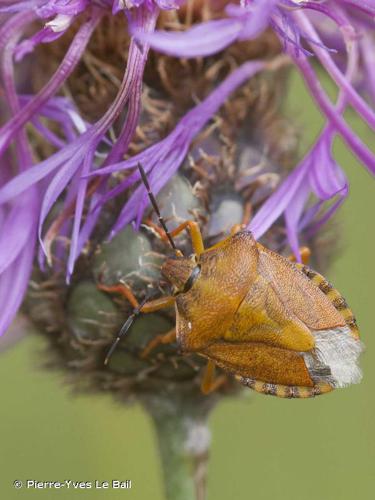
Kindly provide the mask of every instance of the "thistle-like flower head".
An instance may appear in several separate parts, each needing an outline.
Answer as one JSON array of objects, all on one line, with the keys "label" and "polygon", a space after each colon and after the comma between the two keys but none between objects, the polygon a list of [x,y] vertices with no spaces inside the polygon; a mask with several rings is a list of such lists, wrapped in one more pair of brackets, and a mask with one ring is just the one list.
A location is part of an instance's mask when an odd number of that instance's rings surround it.
[{"label": "thistle-like flower head", "polygon": [[[57,273],[64,269],[67,282],[71,281],[77,260],[89,252],[99,230],[101,240],[116,238],[131,222],[139,229],[149,202],[135,166],[140,162],[144,166],[155,194],[159,193],[186,162],[197,157],[194,141],[208,126],[228,99],[249,80],[278,71],[285,64],[293,62],[302,75],[317,105],[327,120],[325,128],[305,158],[257,206],[248,226],[258,238],[262,237],[283,214],[285,220],[286,236],[292,250],[297,256],[301,232],[313,235],[341,204],[349,190],[344,173],[333,157],[332,146],[335,136],[339,135],[370,172],[375,172],[375,156],[345,121],[344,112],[350,106],[371,128],[375,127],[375,114],[371,106],[375,94],[373,60],[375,3],[371,1],[251,0],[233,3],[206,3],[204,21],[199,13],[200,6],[178,0],[49,0],[34,0],[15,2],[9,0],[1,4],[3,22],[0,32],[2,90],[4,118],[0,134],[1,175],[0,196],[1,231],[0,238],[0,332],[4,333],[20,307],[37,256],[41,270],[49,266]],[[114,19],[128,37],[123,49],[127,60],[120,78],[104,66],[95,69],[95,59],[90,58],[90,70],[111,79],[117,87],[117,95],[96,121],[76,106],[74,94],[67,92],[74,72],[85,61],[95,34],[109,19]],[[159,81],[153,90],[145,67],[154,65],[149,48],[160,54],[160,61],[187,60],[199,58],[210,79],[210,84],[198,97],[185,87],[185,105],[174,105],[176,112],[172,127],[167,126],[163,133],[152,133],[145,122],[152,116],[146,111],[145,88],[158,93],[170,77],[159,63]],[[60,63],[36,89],[21,75],[34,52],[33,72],[38,72],[38,51],[58,45],[63,52]],[[276,48],[246,59],[247,52],[233,58],[234,66],[230,69],[224,59],[233,46],[253,47],[264,36],[269,37]],[[313,66],[314,61],[319,62],[339,88],[337,102],[332,103],[320,83],[318,74]],[[108,206],[117,206],[104,231],[102,220]],[[203,144],[208,152],[216,148],[211,140]],[[171,85],[168,90],[176,96],[179,90]],[[284,55],[274,56],[283,49]]]}]

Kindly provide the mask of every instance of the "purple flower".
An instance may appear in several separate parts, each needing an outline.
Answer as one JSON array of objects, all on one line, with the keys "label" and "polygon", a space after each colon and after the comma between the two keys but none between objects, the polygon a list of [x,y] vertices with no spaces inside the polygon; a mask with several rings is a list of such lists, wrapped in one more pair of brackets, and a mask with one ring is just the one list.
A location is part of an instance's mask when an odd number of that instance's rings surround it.
[{"label": "purple flower", "polygon": [[[141,160],[156,193],[164,186],[184,161],[192,141],[234,90],[258,71],[267,69],[267,62],[249,61],[232,72],[215,90],[183,117],[168,136],[135,156],[122,160],[135,133],[140,114],[143,74],[150,47],[173,56],[188,58],[213,55],[236,41],[256,39],[265,29],[272,29],[280,39],[287,53],[304,78],[327,123],[316,144],[255,215],[249,227],[258,239],[280,215],[285,217],[289,245],[298,255],[298,235],[302,227],[313,233],[332,215],[348,194],[348,185],[344,174],[332,156],[332,142],[338,133],[371,173],[375,173],[375,155],[359,138],[344,120],[345,109],[350,105],[370,127],[375,128],[375,114],[363,96],[374,100],[375,90],[373,19],[375,14],[375,1],[331,0],[326,2],[281,0],[247,0],[227,6],[225,18],[208,21],[181,32],[154,31],[159,10],[179,9],[184,0],[28,0],[13,2],[9,0],[1,3],[0,11],[5,20],[0,29],[1,76],[10,118],[0,128],[0,159],[2,167],[0,181],[0,334],[6,330],[17,311],[27,286],[35,254],[39,256],[39,265],[55,265],[58,257],[67,267],[67,281],[71,276],[76,260],[95,227],[104,204],[129,188],[135,188],[110,231],[112,236],[131,221],[140,224],[148,199],[136,170],[114,187],[110,187],[109,178],[115,172],[134,168]],[[70,101],[57,95],[82,58],[93,32],[105,14],[121,12],[126,15],[131,38],[126,69],[116,98],[104,115],[95,123],[84,122]],[[13,66],[41,43],[52,43],[68,31],[77,17],[81,15],[77,30],[57,70],[36,95],[17,95]],[[31,145],[24,126],[31,125],[55,150],[50,157],[34,165],[32,160]],[[334,105],[323,90],[312,64],[312,56],[317,59],[340,90],[338,102]],[[126,116],[116,141],[109,140],[108,133],[124,109]],[[45,228],[46,219],[57,200],[62,200],[62,213]],[[53,241],[63,236],[70,241],[67,258],[63,246],[51,247]],[[87,194],[93,178],[100,181],[87,202]],[[29,38],[29,32],[37,20],[41,25]],[[327,35],[327,25],[335,28],[334,36]],[[10,145],[15,145],[16,156],[9,154]],[[46,124],[45,118],[60,132]],[[84,206],[88,213],[83,220]]]},{"label": "purple flower", "polygon": [[[249,228],[257,239],[261,237],[282,214],[284,214],[286,224],[288,240],[293,253],[299,258],[299,247],[298,234],[309,225],[314,232],[327,220],[341,204],[348,193],[348,184],[345,175],[332,156],[332,147],[333,135],[332,128],[327,127],[307,155],[280,186],[270,198],[265,202],[249,224]],[[316,221],[316,215],[323,208],[326,201],[338,198],[325,212],[320,214],[320,218]],[[318,201],[306,210],[306,206],[312,193]]]},{"label": "purple flower", "polygon": [[[152,33],[139,33],[135,30],[135,36],[141,41],[146,42],[156,50],[180,57],[194,57],[210,55],[221,50],[236,40],[251,39],[257,36],[268,27],[272,27],[283,41],[286,50],[290,55],[306,80],[317,103],[322,111],[358,157],[371,171],[375,173],[375,156],[356,136],[345,123],[342,114],[335,113],[321,90],[319,82],[311,68],[307,55],[314,54],[338,86],[345,89],[350,104],[371,128],[375,129],[375,113],[359,94],[342,72],[336,65],[307,14],[311,9],[332,21],[341,33],[344,44],[348,51],[358,50],[358,39],[366,35],[368,59],[374,53],[375,47],[373,35],[362,19],[357,21],[355,6],[367,22],[374,24],[373,20],[375,5],[371,2],[362,3],[348,0],[318,3],[310,1],[303,2],[287,0],[256,0],[243,2],[243,7],[231,4],[227,8],[228,19],[206,22],[182,32],[156,31]],[[373,70],[367,60],[363,62],[369,69],[370,83],[374,80]],[[306,44],[312,52],[305,49]]]},{"label": "purple flower", "polygon": [[[185,158],[192,140],[213,116],[231,93],[245,81],[261,70],[265,68],[265,63],[258,61],[252,61],[245,64],[231,73],[207,98],[187,113],[179,122],[175,128],[165,139],[127,160],[96,171],[92,175],[107,175],[116,172],[136,167],[138,163],[142,164],[150,179],[154,194],[158,193],[178,169]],[[116,223],[111,232],[111,238],[131,221],[136,220],[136,225],[139,226],[145,209],[149,202],[147,193],[142,182],[125,205]],[[140,178],[138,170],[111,191],[101,200],[101,204],[116,196],[136,183]]]},{"label": "purple flower", "polygon": [[[70,100],[64,97],[53,97],[45,104],[39,108],[37,113],[32,117],[30,121],[43,138],[55,147],[60,149],[70,142],[77,138],[78,135],[88,130],[89,124],[83,120]],[[51,122],[58,124],[59,129],[64,137],[62,139],[42,122],[41,118],[46,118]],[[32,100],[34,96],[30,95],[20,95],[19,100],[22,107],[27,106]]]},{"label": "purple flower", "polygon": [[[149,44],[155,49],[168,54],[183,57],[196,57],[214,54],[236,40],[253,39],[269,26],[275,31],[283,43],[286,51],[299,69],[320,109],[326,117],[328,124],[313,148],[256,215],[250,225],[256,237],[260,237],[283,212],[286,220],[289,242],[295,254],[299,255],[297,235],[302,226],[310,224],[316,228],[329,218],[342,202],[348,191],[348,186],[343,173],[332,157],[332,142],[336,133],[340,134],[348,146],[371,172],[375,174],[375,155],[346,123],[342,115],[349,103],[369,126],[375,130],[375,113],[353,85],[354,79],[360,70],[365,76],[369,96],[375,95],[375,75],[372,63],[372,56],[375,52],[373,32],[374,24],[375,2],[343,1],[320,2],[283,0],[279,1],[249,0],[241,3],[243,7],[231,4],[226,9],[229,18],[199,24],[183,32],[156,31],[152,33],[134,33],[138,39]],[[322,88],[309,60],[309,55],[315,55],[341,91],[341,103],[335,108]],[[318,33],[323,20],[336,27],[333,55],[339,51],[344,58],[345,75],[333,59],[332,50],[328,49]],[[336,201],[319,221],[312,221],[323,204],[336,196]],[[318,200],[315,207],[305,212],[310,193],[314,193]],[[363,54],[360,60],[359,51]]]},{"label": "purple flower", "polygon": [[[136,127],[139,111],[140,88],[144,67],[147,57],[147,50],[142,50],[133,42],[130,48],[127,70],[117,97],[112,106],[103,117],[80,136],[46,160],[38,165],[27,169],[11,181],[0,190],[0,203],[5,203],[31,188],[37,183],[41,183],[47,176],[52,176],[48,185],[43,191],[38,227],[39,238],[42,245],[42,231],[44,222],[51,208],[59,196],[68,185],[78,171],[83,178],[78,180],[78,187],[76,195],[76,205],[68,263],[68,279],[72,273],[77,254],[83,206],[88,181],[85,177],[93,166],[92,161],[97,147],[123,107],[128,101],[129,115],[133,118],[126,122],[117,142],[106,160],[110,161],[121,155],[128,145]],[[8,122],[3,129],[0,147],[5,148],[17,130],[32,116],[34,111],[45,103],[51,93],[51,80],[48,87],[44,89]],[[130,18],[131,22],[139,25],[143,25],[145,29],[152,29],[156,18],[154,9],[148,10],[139,9]],[[94,16],[86,31],[92,30],[98,20]],[[60,85],[62,80],[61,71],[57,73],[55,86]],[[47,255],[50,262],[52,256]]]},{"label": "purple flower", "polygon": [[[68,279],[72,271],[77,254],[84,243],[80,237],[80,230],[83,204],[87,187],[87,179],[83,178],[93,166],[93,160],[99,143],[109,143],[105,135],[123,107],[127,102],[130,119],[126,122],[116,144],[106,160],[111,161],[118,159],[126,150],[137,124],[143,68],[147,58],[147,50],[142,50],[133,42],[130,48],[127,68],[117,98],[106,114],[95,124],[89,126],[83,122],[72,107],[54,96],[78,64],[90,38],[104,11],[105,6],[91,5],[86,0],[76,1],[57,0],[48,2],[38,1],[9,3],[0,10],[8,13],[6,21],[0,29],[0,47],[2,55],[2,79],[6,97],[12,115],[0,130],[0,154],[4,165],[2,169],[0,213],[1,233],[0,283],[1,309],[0,334],[6,330],[19,307],[28,284],[34,258],[38,233],[41,242],[43,223],[52,206],[62,192],[66,190],[65,204],[75,200],[75,214],[71,235],[72,240],[68,262]],[[86,9],[86,20],[79,28],[59,68],[46,85],[34,96],[18,96],[15,89],[13,70],[13,60],[21,57],[38,43],[51,41],[65,32],[74,17]],[[23,127],[30,121],[57,150],[50,158],[34,166],[31,161],[28,140]],[[158,12],[153,2],[141,2],[144,6],[126,12],[131,26],[153,29]],[[45,20],[45,27],[29,40],[20,41],[31,23],[38,18]],[[58,122],[65,140],[48,129],[39,119],[43,116]],[[18,156],[18,167],[9,157],[7,150],[12,141],[17,144]],[[88,217],[82,234],[87,230]],[[18,171],[17,175],[10,174]],[[62,230],[66,230],[64,223]]]},{"label": "purple flower", "polygon": [[151,47],[164,53],[181,57],[198,57],[211,55],[223,49],[235,41],[255,38],[268,27],[271,14],[278,0],[256,0],[247,7],[242,7],[231,4],[226,9],[230,17],[227,19],[209,21],[193,27],[184,32],[178,32],[156,31],[151,34],[147,34],[134,30],[134,35],[141,41],[149,43]]},{"label": "purple flower", "polygon": [[45,2],[38,0],[32,1],[16,2],[6,7],[0,8],[3,12],[29,12],[34,11],[35,17],[45,21],[43,28],[30,38],[23,40],[15,50],[15,59],[19,62],[25,55],[34,50],[35,46],[41,43],[48,43],[54,41],[64,34],[71,24],[76,16],[85,10],[89,3],[89,0],[52,0]]},{"label": "purple flower", "polygon": [[[0,333],[4,332],[9,326],[20,305],[27,287],[32,268],[35,249],[36,235],[36,228],[39,206],[38,188],[29,189],[26,195],[0,207],[0,216],[2,236],[0,240],[0,297],[2,310],[0,320]],[[16,114],[20,109],[20,105],[16,91],[15,80],[12,61],[13,52],[18,39],[12,32],[1,29],[0,34],[0,43],[3,47],[0,69],[3,85],[3,89],[10,111]],[[21,172],[26,170],[27,166],[32,160],[25,131],[21,128],[14,137],[17,161],[16,166],[11,155],[4,155],[1,161],[1,182],[10,177],[15,170]],[[24,23],[28,22],[28,16],[24,16]],[[24,231],[19,231],[21,226]]]},{"label": "purple flower", "polygon": [[[86,47],[92,33],[100,19],[100,13],[95,11],[90,19],[82,25],[73,39],[67,52],[58,69],[45,86],[25,106],[11,117],[8,121],[0,130],[0,155],[8,147],[15,133],[28,122],[49,99],[55,95],[72,72],[78,63]],[[3,32],[10,37],[15,35],[25,29],[28,24],[36,18],[32,13],[25,14],[21,13],[11,18],[3,27]],[[1,32],[0,34],[0,47],[1,45]]]}]

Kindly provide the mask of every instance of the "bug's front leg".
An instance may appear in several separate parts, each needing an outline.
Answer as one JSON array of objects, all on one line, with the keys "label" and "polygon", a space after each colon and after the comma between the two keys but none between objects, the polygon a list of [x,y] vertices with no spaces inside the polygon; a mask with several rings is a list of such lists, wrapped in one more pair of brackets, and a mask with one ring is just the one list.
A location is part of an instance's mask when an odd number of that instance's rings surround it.
[{"label": "bug's front leg", "polygon": [[[140,312],[145,313],[150,313],[172,306],[175,302],[175,298],[171,296],[163,297],[140,304],[130,288],[124,283],[121,282],[116,285],[110,286],[99,284],[98,286],[99,290],[109,293],[116,293],[127,299],[134,308],[133,312],[129,317],[123,326],[111,347],[105,359],[105,364],[107,364],[111,356],[123,335],[128,331],[134,319]],[[176,338],[176,331],[174,329],[163,335],[159,335],[153,339],[152,338],[141,353],[141,358],[147,357],[152,350],[158,345],[174,342]]]},{"label": "bug's front leg", "polygon": [[134,295],[131,289],[124,283],[121,282],[117,284],[110,286],[99,284],[97,285],[98,289],[107,293],[118,294],[127,299],[130,303],[135,309],[139,308],[139,311],[143,313],[149,313],[157,311],[161,309],[173,306],[175,302],[175,297],[171,296],[166,296],[156,299],[148,301],[140,307],[140,305],[137,299]]}]

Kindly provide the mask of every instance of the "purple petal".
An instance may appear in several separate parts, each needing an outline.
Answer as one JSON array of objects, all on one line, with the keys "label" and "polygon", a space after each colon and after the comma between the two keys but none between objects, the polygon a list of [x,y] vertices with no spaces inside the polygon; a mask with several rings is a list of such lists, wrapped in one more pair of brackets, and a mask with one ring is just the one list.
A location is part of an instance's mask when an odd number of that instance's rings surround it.
[{"label": "purple petal", "polygon": [[94,210],[94,208],[97,204],[101,195],[102,195],[103,191],[99,188],[96,193],[95,192],[90,201],[90,205],[86,219],[82,227],[78,238],[77,249],[77,255],[79,255],[89,238],[96,225],[98,219],[101,213],[100,210]]},{"label": "purple petal", "polygon": [[48,175],[70,158],[79,148],[80,144],[72,144],[63,150],[40,163],[26,170],[14,178],[3,187],[0,190],[0,204],[6,202],[19,195]]},{"label": "purple petal", "polygon": [[53,205],[59,196],[67,186],[69,182],[81,165],[82,160],[85,155],[86,151],[79,150],[65,165],[61,166],[59,170],[50,182],[44,195],[40,212],[39,225],[38,231],[40,242],[43,245],[41,238],[42,229],[44,221]]},{"label": "purple petal", "polygon": [[312,189],[317,197],[322,200],[327,200],[340,193],[344,192],[347,187],[347,181],[345,175],[333,158],[331,150],[332,146],[332,138],[331,130],[327,128],[327,132],[323,133],[314,148],[311,154],[312,167],[309,172],[309,181]]},{"label": "purple petal", "polygon": [[0,129],[0,154],[5,150],[19,129],[25,125],[39,110],[58,90],[72,72],[78,62],[79,62],[93,31],[99,20],[99,15],[96,14],[87,22],[80,27],[71,44],[63,60],[58,69],[49,81],[36,96],[32,99]]},{"label": "purple petal", "polygon": [[142,33],[136,30],[133,34],[138,40],[148,44],[154,49],[167,54],[182,57],[196,57],[212,55],[222,50],[236,40],[243,28],[243,24],[237,19],[224,19],[220,20],[209,21],[193,27],[183,32],[178,32],[156,31],[153,33]]},{"label": "purple petal", "polygon": [[357,135],[346,123],[339,112],[335,108],[324,91],[313,70],[305,55],[300,52],[297,57],[291,50],[290,54],[300,71],[305,81],[311,92],[311,94],[318,104],[323,113],[327,116],[331,123],[356,156],[359,158],[372,174],[375,174],[375,155],[361,140]]},{"label": "purple petal", "polygon": [[35,9],[41,2],[37,0],[24,0],[26,1],[16,2],[11,2],[7,5],[2,6],[0,9],[0,13],[3,12],[5,13],[8,12],[14,13],[28,11]]},{"label": "purple petal", "polygon": [[234,4],[229,4],[226,8],[227,14],[235,18],[243,20],[243,28],[239,36],[240,40],[254,39],[264,31],[268,26],[270,22],[270,18],[279,0],[255,0],[245,8]]},{"label": "purple petal", "polygon": [[[244,64],[235,70],[203,101],[184,116],[173,131],[166,138],[139,154],[126,161],[105,168],[94,173],[109,173],[136,166],[139,161],[148,173],[155,171],[156,185],[153,189],[160,189],[178,169],[185,157],[192,140],[212,117],[227,98],[236,88],[265,67],[265,63],[260,61],[253,61]],[[117,222],[111,234],[113,235],[126,224],[136,216],[139,222],[143,209],[135,210],[138,202],[146,195],[142,187],[141,191],[137,190],[130,199],[123,209]],[[138,173],[131,177],[132,183],[138,179]],[[114,189],[124,190],[124,184]],[[112,193],[106,193],[107,199]]]},{"label": "purple petal", "polygon": [[170,10],[177,9],[187,0],[155,0],[155,1],[159,8],[163,9],[164,10]]},{"label": "purple petal", "polygon": [[[324,67],[334,80],[341,90],[345,91],[346,97],[356,111],[366,120],[370,127],[375,128],[375,114],[372,110],[356,91],[348,80],[336,66],[329,53],[318,45],[310,44],[313,50],[316,54]],[[303,12],[296,12],[294,16],[303,28],[306,33],[318,40],[319,40],[319,36],[312,25],[309,20]]]},{"label": "purple petal", "polygon": [[283,182],[261,207],[255,215],[248,226],[249,230],[253,233],[255,239],[259,239],[271,226],[285,210],[294,197],[297,191],[305,180],[310,164],[308,157],[300,163],[296,168]]},{"label": "purple petal", "polygon": [[374,0],[344,0],[345,4],[351,5],[357,9],[362,10],[363,12],[372,16],[375,16],[375,4]]},{"label": "purple petal", "polygon": [[152,48],[164,53],[181,57],[198,57],[211,55],[220,51],[238,39],[241,40],[256,38],[260,33],[266,29],[269,24],[271,15],[277,3],[277,0],[256,0],[247,7],[242,7],[232,4],[228,5],[226,8],[227,15],[232,16],[228,19],[214,20],[198,24],[182,32],[160,31],[146,34],[135,31],[134,35],[140,41],[149,43]]},{"label": "purple petal", "polygon": [[360,43],[361,47],[361,55],[362,55],[365,72],[364,78],[366,87],[369,95],[373,103],[375,103],[375,46],[374,33],[363,33],[362,37],[363,37]]},{"label": "purple petal", "polygon": [[34,190],[29,190],[24,196],[17,200],[13,207],[9,211],[5,219],[1,224],[1,234],[6,235],[5,237],[0,239],[0,275],[9,266],[13,263],[25,246],[29,244],[29,240],[32,232],[35,232],[35,225],[38,214],[38,205],[37,192]]},{"label": "purple petal", "polygon": [[296,192],[291,203],[285,208],[285,218],[287,233],[289,244],[293,253],[296,257],[298,262],[301,262],[301,258],[299,248],[299,240],[298,236],[299,232],[299,223],[304,209],[310,193],[309,184],[304,180]]},{"label": "purple petal", "polygon": [[[68,260],[67,277],[68,283],[73,272],[75,262],[77,258],[77,251],[79,234],[84,204],[88,180],[87,178],[80,178],[76,201],[76,205],[73,226],[69,256]],[[90,169],[97,144],[93,144],[91,150],[86,154],[83,165],[81,174],[85,175]]]},{"label": "purple petal", "polygon": [[22,60],[25,56],[33,51],[35,47],[41,43],[48,43],[53,41],[57,39],[64,34],[65,31],[55,32],[49,27],[45,27],[30,38],[22,41],[18,46],[15,51],[15,60],[18,62]]},{"label": "purple petal", "polygon": [[2,273],[0,281],[0,336],[7,330],[15,316],[20,306],[27,288],[32,269],[35,246],[35,230],[28,241],[28,245],[24,246],[23,250],[12,264]]},{"label": "purple petal", "polygon": [[36,10],[39,16],[46,19],[54,16],[58,14],[63,14],[71,16],[77,15],[83,11],[89,6],[90,0],[49,0],[46,2],[40,2],[39,6]]},{"label": "purple petal", "polygon": [[[326,211],[322,217],[317,220],[308,228],[306,232],[309,237],[313,236],[334,214],[344,201],[346,196],[347,196],[347,192],[346,194],[338,198],[332,206]],[[317,204],[320,205],[321,207],[321,204]]]},{"label": "purple petal", "polygon": [[46,126],[38,119],[34,118],[31,122],[35,129],[39,132],[42,137],[52,145],[59,149],[63,148],[66,144],[66,142],[59,137]]}]

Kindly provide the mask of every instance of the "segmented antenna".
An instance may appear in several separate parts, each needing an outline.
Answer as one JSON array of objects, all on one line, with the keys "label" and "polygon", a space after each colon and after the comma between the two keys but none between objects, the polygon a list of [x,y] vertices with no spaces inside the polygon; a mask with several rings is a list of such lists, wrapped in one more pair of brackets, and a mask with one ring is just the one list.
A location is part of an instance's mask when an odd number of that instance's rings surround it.
[{"label": "segmented antenna", "polygon": [[155,211],[158,217],[160,224],[165,232],[170,244],[175,251],[178,252],[178,250],[170,233],[161,214],[155,197],[151,190],[146,174],[141,164],[138,162],[138,167],[143,182],[146,188],[148,196]]},{"label": "segmented antenna", "polygon": [[122,327],[116,338],[109,349],[104,361],[104,365],[107,365],[114,351],[116,350],[117,346],[122,338],[129,330],[135,318],[139,315],[144,304],[149,300],[149,296],[146,296],[136,309],[135,308]]},{"label": "segmented antenna", "polygon": [[[178,250],[170,233],[161,214],[154,195],[151,190],[146,174],[141,164],[139,162],[138,167],[143,182],[146,188],[148,196],[155,211],[158,217],[160,224],[164,230],[170,244],[175,251],[177,255],[182,255],[180,251]],[[135,308],[122,327],[114,341],[111,346],[104,360],[104,365],[107,365],[112,355],[116,349],[119,343],[124,336],[129,330],[135,319],[140,313],[143,306],[150,298],[147,294],[142,302]]]}]

